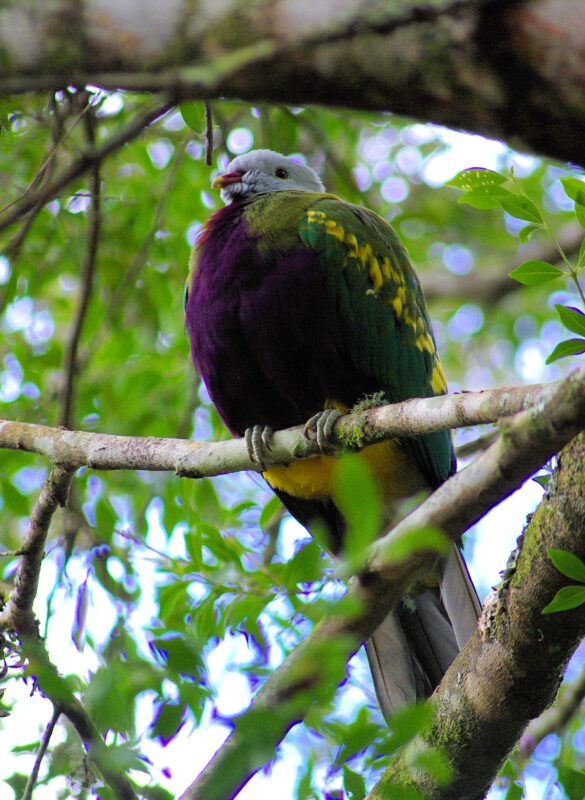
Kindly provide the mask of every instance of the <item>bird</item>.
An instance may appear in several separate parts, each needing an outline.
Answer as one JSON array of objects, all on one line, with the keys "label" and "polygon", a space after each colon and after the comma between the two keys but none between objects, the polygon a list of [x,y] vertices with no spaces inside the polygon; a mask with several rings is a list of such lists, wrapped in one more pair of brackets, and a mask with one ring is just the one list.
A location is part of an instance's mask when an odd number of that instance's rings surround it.
[{"label": "bird", "polygon": [[[193,361],[222,420],[234,436],[247,438],[250,452],[261,464],[264,478],[289,512],[310,531],[323,531],[331,554],[342,554],[348,526],[335,491],[340,458],[326,453],[323,445],[336,418],[364,403],[397,403],[413,397],[428,397],[445,393],[447,388],[421,286],[406,250],[391,224],[374,212],[327,192],[318,174],[305,163],[270,150],[258,149],[236,156],[212,182],[225,204],[202,225],[190,257],[185,300],[186,325]],[[394,609],[365,644],[377,698],[384,716],[430,695],[463,644],[474,632],[481,607],[459,547],[454,544],[431,576]],[[435,489],[457,470],[450,430],[391,440],[364,447],[360,457],[373,480],[386,527],[391,524],[404,498]],[[319,438],[322,454],[287,465],[264,463],[262,453],[269,454],[271,431],[303,424]]]}]

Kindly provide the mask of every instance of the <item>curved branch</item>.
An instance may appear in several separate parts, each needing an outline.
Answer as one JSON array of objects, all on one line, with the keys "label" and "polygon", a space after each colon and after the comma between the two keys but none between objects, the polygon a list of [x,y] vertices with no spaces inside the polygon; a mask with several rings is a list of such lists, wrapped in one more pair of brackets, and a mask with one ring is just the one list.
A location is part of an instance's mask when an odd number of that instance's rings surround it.
[{"label": "curved branch", "polygon": [[38,636],[37,623],[32,611],[33,604],[37,590],[41,564],[44,557],[44,549],[50,523],[54,513],[58,507],[65,505],[74,471],[71,467],[55,466],[45,481],[31,513],[27,530],[23,542],[14,585],[5,608],[0,615],[0,630],[12,629],[21,636],[30,637]]},{"label": "curved branch", "polygon": [[[243,438],[211,443],[168,438],[123,436],[67,430],[0,419],[0,448],[34,452],[73,469],[85,466],[98,470],[133,469],[172,471],[183,477],[197,478],[246,470],[260,471],[259,465],[250,460]],[[539,406],[562,385],[562,381],[556,383],[490,390],[409,400],[399,404],[384,406],[341,417],[336,423],[331,440],[331,452],[360,448],[388,438],[493,422],[532,406]],[[317,443],[305,437],[303,425],[275,433],[271,442],[271,459],[281,465],[320,453]],[[572,374],[585,385],[585,367]]]},{"label": "curved branch", "polygon": [[[569,551],[585,559],[585,499],[582,467],[585,456],[585,436],[581,434],[559,455],[559,464],[549,490],[523,532],[518,551],[513,553],[497,592],[486,601],[478,629],[448,670],[432,699],[437,713],[431,730],[411,743],[390,765],[380,782],[368,796],[369,800],[380,800],[389,796],[388,789],[397,783],[414,787],[425,797],[434,800],[475,800],[485,795],[501,764],[521,735],[528,722],[550,704],[556,693],[566,664],[585,633],[585,607],[546,615],[541,612],[560,589],[572,582],[556,569],[547,553],[550,547]],[[448,785],[437,786],[431,776],[408,769],[409,757],[439,745],[451,763],[452,775]]]},{"label": "curved branch", "polygon": [[[256,737],[253,721],[260,711],[270,708],[273,728],[264,731],[263,752],[267,761],[288,729],[303,718],[311,704],[315,689],[327,677],[328,661],[326,653],[332,646],[349,658],[370,635],[417,578],[430,570],[440,554],[436,548],[414,551],[411,546],[406,557],[396,555],[415,531],[427,528],[440,528],[453,540],[458,540],[467,527],[516,488],[585,426],[584,368],[559,384],[547,400],[503,423],[503,436],[468,467],[452,477],[389,533],[373,544],[365,554],[363,568],[348,590],[361,602],[362,612],[349,616],[331,616],[323,620],[268,679],[254,699],[251,709],[239,719],[234,731],[200,775],[182,795],[181,800],[223,800],[236,794],[259,767],[257,750],[254,768],[250,764],[251,737]],[[466,654],[478,638],[476,634],[446,675],[450,676],[445,693],[447,699],[463,663],[470,672],[477,660],[466,661]],[[496,681],[498,662],[491,662],[483,677],[484,685]],[[499,766],[482,751],[491,774]],[[557,663],[550,667],[554,675],[566,657],[566,648]],[[444,797],[475,798],[480,794],[465,795],[455,792]],[[475,729],[476,747],[480,748],[484,740]],[[442,715],[438,723],[438,736],[445,731]],[[514,630],[517,637],[526,635],[521,630]],[[557,575],[555,580],[564,584],[564,577]],[[476,665],[480,673],[484,666],[482,661]],[[584,617],[581,621],[581,633],[585,630]],[[534,637],[535,626],[529,633]]]},{"label": "curved branch", "polygon": [[[406,3],[373,3],[363,0],[343,4],[336,14],[328,13],[328,5],[316,3],[302,7],[287,0],[259,0],[252,4],[218,4],[213,0],[201,0],[195,12],[188,0],[150,5],[143,15],[124,15],[114,0],[102,0],[98,14],[93,5],[82,15],[76,4],[59,2],[41,7],[8,0],[0,12],[0,45],[3,54],[0,93],[55,90],[68,85],[97,85],[106,89],[145,92],[176,92],[181,99],[221,96],[259,102],[333,105],[397,113],[510,141],[521,147],[576,163],[585,163],[585,147],[580,133],[584,121],[585,27],[581,0],[410,0]],[[246,30],[245,47],[241,47],[241,30]]]}]

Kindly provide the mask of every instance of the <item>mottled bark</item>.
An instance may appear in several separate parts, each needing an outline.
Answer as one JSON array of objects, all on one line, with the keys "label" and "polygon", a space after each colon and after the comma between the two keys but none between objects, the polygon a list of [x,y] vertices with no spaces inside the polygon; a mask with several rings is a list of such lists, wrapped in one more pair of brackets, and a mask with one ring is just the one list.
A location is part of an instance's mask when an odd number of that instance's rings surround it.
[{"label": "mottled bark", "polygon": [[[518,486],[585,426],[585,396],[575,372],[545,402],[504,422],[505,432],[496,443],[465,469],[450,478],[408,516],[366,550],[363,567],[350,586],[350,593],[360,601],[360,611],[347,616],[330,616],[323,620],[268,679],[255,697],[250,711],[205,769],[182,796],[180,800],[221,800],[235,795],[259,766],[251,738],[257,739],[252,725],[260,712],[271,710],[271,726],[263,731],[263,756],[268,760],[289,727],[303,718],[309,708],[316,688],[323,680],[332,680],[324,654],[333,647],[348,658],[371,633],[416,580],[430,571],[440,552],[434,543],[413,552],[408,543],[416,533],[436,526],[456,541],[467,527]],[[555,676],[554,686],[549,683],[543,695],[535,688],[532,696],[520,694],[525,723],[503,735],[503,749],[487,747],[483,727],[489,736],[497,736],[502,713],[497,697],[507,697],[511,680],[508,649],[523,680],[517,692],[526,692],[531,684],[531,647],[543,647],[538,624],[523,630],[523,604],[511,605],[512,621],[507,629],[503,601],[486,617],[481,636],[475,635],[443,679],[439,689],[439,711],[431,738],[445,745],[454,769],[454,790],[438,796],[443,800],[474,800],[497,772],[504,754],[508,752],[529,718],[538,715],[557,687],[568,656],[585,630],[585,611],[563,650],[553,643],[549,672]],[[540,589],[525,585],[531,582],[522,578],[522,602],[529,604],[535,596],[539,615],[551,593],[566,581],[551,565],[544,571],[546,602]],[[413,780],[401,761],[388,772],[375,798],[392,797],[392,793],[383,794],[389,783]],[[482,760],[482,770],[465,758],[471,747],[459,729],[476,737],[474,754]],[[418,774],[418,784],[431,800],[439,789]],[[543,524],[552,530],[555,517],[545,515]],[[499,627],[507,631],[503,649],[498,637]],[[469,695],[462,696],[462,675]],[[464,742],[466,748],[461,756],[458,749]],[[563,547],[564,537],[554,546]],[[553,529],[549,541],[556,542]]]},{"label": "mottled bark", "polygon": [[382,800],[385,786],[396,781],[416,786],[428,800],[476,800],[483,797],[500,766],[530,720],[538,716],[554,699],[567,662],[585,633],[585,605],[572,610],[543,615],[542,610],[562,587],[574,583],[557,570],[546,553],[548,548],[567,550],[585,560],[585,484],[583,472],[585,457],[585,436],[581,434],[560,454],[558,467],[542,502],[524,530],[517,552],[513,553],[497,592],[486,603],[477,633],[453,664],[435,693],[436,721],[425,739],[413,742],[412,748],[442,745],[454,771],[454,777],[447,786],[438,787],[426,776],[410,773],[405,764],[408,759],[408,749],[392,763],[382,780],[369,796],[370,800]]},{"label": "mottled bark", "polygon": [[82,4],[61,0],[44,4],[10,0],[0,10],[0,92],[54,89],[67,85],[97,84],[104,87],[170,93],[174,98],[220,96],[258,101],[300,104],[312,103],[388,111],[508,140],[514,146],[585,165],[585,141],[581,134],[585,116],[585,16],[581,0],[419,0],[379,3],[357,0],[313,3],[296,0],[259,0],[253,3],[184,0],[117,3],[113,0],[87,0]]}]

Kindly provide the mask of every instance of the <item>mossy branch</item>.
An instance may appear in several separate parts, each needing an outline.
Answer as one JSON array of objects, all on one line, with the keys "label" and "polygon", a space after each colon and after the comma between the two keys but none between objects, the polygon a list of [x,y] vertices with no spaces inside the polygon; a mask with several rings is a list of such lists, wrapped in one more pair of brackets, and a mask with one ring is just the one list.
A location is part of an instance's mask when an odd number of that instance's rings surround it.
[{"label": "mossy branch", "polygon": [[[323,620],[260,689],[248,713],[251,717],[268,708],[277,722],[264,737],[261,754],[268,760],[289,727],[303,718],[311,704],[314,690],[324,678],[328,665],[322,655],[330,647],[342,650],[348,659],[369,636],[418,576],[429,572],[440,553],[437,549],[408,550],[408,556],[397,561],[395,554],[408,537],[421,528],[439,527],[455,542],[467,527],[512,491],[585,427],[585,393],[581,390],[585,370],[580,370],[558,385],[546,400],[506,422],[506,433],[471,465],[451,478],[385,536],[370,547],[364,557],[363,567],[350,585],[349,593],[356,598],[362,610],[356,614],[331,616]],[[181,800],[222,800],[236,794],[260,766],[257,751],[253,767],[250,757],[250,727],[245,714],[234,732],[208,765],[182,796]],[[447,700],[461,693],[456,687],[461,669],[491,687],[495,697],[503,665],[497,659],[498,645],[490,645],[491,661],[483,661],[480,634],[476,634],[448,672],[439,690]],[[486,757],[481,730],[474,730],[486,763],[480,775],[482,782],[496,774],[502,757]],[[467,780],[475,786],[476,778],[468,773],[465,758],[449,751],[457,781]],[[509,647],[521,648],[526,638],[531,641],[540,637],[536,626],[527,631],[515,626]],[[568,644],[550,668],[558,683],[558,675],[576,641],[573,630]],[[442,742],[447,723],[441,710],[432,740]],[[471,800],[481,795],[456,791],[439,797]],[[490,733],[499,708],[495,704],[484,723]],[[522,731],[522,724],[505,741],[509,749]],[[436,786],[421,786],[425,797],[434,798]],[[467,709],[454,703],[451,714],[467,713]],[[581,612],[580,635],[585,631],[585,612]],[[398,781],[409,782],[411,777],[398,772]],[[395,770],[386,776],[386,784],[396,779]],[[550,701],[552,689],[549,681],[546,699]],[[558,573],[555,584],[563,584],[564,578]],[[543,708],[540,694],[535,713]],[[524,680],[528,671],[528,664],[524,663]],[[384,796],[381,790],[373,798]],[[527,705],[525,716],[532,712]]]},{"label": "mossy branch", "polygon": [[[121,436],[70,430],[0,419],[0,448],[38,453],[52,461],[76,469],[85,465],[96,470],[131,469],[173,471],[181,477],[197,478],[246,470],[260,471],[258,464],[250,460],[244,439],[237,439],[213,443],[167,438]],[[486,423],[495,423],[501,418],[542,403],[560,384],[554,383],[410,400],[402,403],[370,409],[354,415],[343,416],[336,423],[330,443],[331,453],[360,448],[384,439]],[[304,435],[302,425],[275,433],[271,443],[271,463],[284,464],[319,454],[317,443]],[[585,386],[585,369],[576,373]]]},{"label": "mossy branch", "polygon": [[[531,517],[508,564],[501,584],[485,603],[477,631],[450,667],[433,697],[436,714],[434,724],[424,737],[416,739],[391,764],[380,782],[368,796],[368,800],[383,800],[389,787],[397,783],[414,787],[428,800],[475,800],[484,796],[502,763],[519,739],[530,720],[538,717],[554,698],[567,663],[585,633],[585,605],[569,611],[543,615],[542,610],[562,587],[572,582],[556,569],[547,554],[549,548],[565,549],[585,560],[585,493],[583,489],[583,464],[585,460],[585,436],[582,432],[563,450],[548,491],[537,510]],[[407,766],[410,754],[439,745],[443,750],[452,768],[452,778],[447,785],[439,786],[427,775],[410,771]],[[578,698],[583,696],[585,683],[582,677],[574,690],[558,707],[545,714],[534,730],[552,731],[575,711]]]}]

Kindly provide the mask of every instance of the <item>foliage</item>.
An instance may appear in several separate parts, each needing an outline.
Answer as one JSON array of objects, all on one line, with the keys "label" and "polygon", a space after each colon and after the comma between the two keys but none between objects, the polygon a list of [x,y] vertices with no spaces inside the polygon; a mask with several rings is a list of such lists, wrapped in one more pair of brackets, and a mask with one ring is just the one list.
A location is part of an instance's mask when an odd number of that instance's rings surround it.
[{"label": "foliage", "polygon": [[[197,736],[205,760],[230,728],[242,723],[252,693],[319,620],[334,609],[344,590],[332,559],[288,520],[263,485],[244,476],[192,481],[158,473],[97,473],[82,468],[76,475],[71,504],[54,522],[36,610],[50,655],[112,747],[112,756],[151,797],[166,797],[187,785],[202,764],[184,763],[185,740]],[[91,206],[86,173],[2,234],[0,264],[0,403],[5,417],[52,425],[62,422],[65,386],[73,391],[75,428],[113,433],[217,439],[228,435],[192,370],[183,324],[181,301],[190,247],[199,228],[221,201],[209,190],[210,170],[203,163],[203,105],[188,104],[167,114],[100,163],[101,206],[95,277],[88,279],[81,267],[88,255]],[[451,183],[464,191],[461,204],[444,180],[465,164],[454,161],[462,141],[439,129],[384,116],[305,109],[258,108],[225,102],[214,104],[216,168],[225,168],[229,155],[257,146],[305,155],[321,171],[326,185],[350,201],[367,205],[390,219],[407,245],[422,280],[492,276],[496,280],[528,240],[548,235],[560,242],[566,223],[585,220],[584,184],[563,167],[515,155],[501,146],[495,165],[515,172],[467,171]],[[571,355],[583,352],[585,329],[576,279],[585,262],[583,247],[579,253],[563,253],[563,266],[533,259],[511,273],[528,288],[506,294],[498,305],[435,291],[431,309],[442,359],[453,388],[482,389],[517,380],[551,380],[561,375]],[[299,798],[319,797],[342,788],[350,798],[361,798],[392,752],[427,724],[425,708],[406,711],[385,729],[359,657],[346,666],[334,653],[326,653],[333,681],[322,687],[303,729],[291,730],[285,743],[296,765],[295,792]],[[52,98],[27,96],[2,104],[0,183],[5,205],[34,192],[91,146],[84,120],[93,119],[96,145],[125,128],[147,103],[136,95],[65,91]],[[22,728],[3,778],[20,797],[51,712],[19,662],[14,642],[3,650],[9,668],[2,702],[1,735],[8,742]],[[4,581],[13,575],[24,526],[48,467],[41,458],[3,451],[0,469]],[[56,798],[95,793],[99,783],[70,724],[59,722],[39,779]],[[580,788],[583,738],[577,724],[563,734],[561,750],[546,761],[570,798]],[[74,368],[65,369],[65,354],[71,349],[84,281],[90,296]],[[277,724],[266,717],[254,721],[250,759],[262,750],[261,725]],[[504,777],[507,797],[520,797],[514,770]],[[18,710],[34,703],[41,709],[21,723]],[[366,538],[375,526],[375,509],[368,505],[372,518],[360,531]],[[358,529],[363,508],[348,508]],[[580,338],[564,341],[563,325]],[[575,279],[572,286],[558,283],[562,274]]]},{"label": "foliage", "polygon": [[[448,184],[466,190],[458,200],[481,209],[500,207],[513,218],[531,223],[518,231],[518,239],[524,244],[536,231],[541,230],[549,236],[565,266],[564,270],[549,262],[538,260],[527,260],[510,272],[510,277],[528,286],[538,286],[568,275],[572,279],[584,307],[585,300],[579,279],[585,265],[585,237],[581,246],[576,264],[572,264],[559,243],[550,225],[516,180],[513,172],[508,176],[487,169],[470,169],[459,174]],[[573,177],[562,177],[560,181],[569,199],[575,202],[574,213],[580,224],[585,227],[585,192],[583,181]],[[563,325],[571,332],[585,336],[585,310],[556,303],[555,308]],[[585,352],[585,338],[561,341],[547,358],[547,364],[560,358]],[[512,189],[504,188],[506,183],[511,184]]]},{"label": "foliage", "polygon": [[[581,584],[585,584],[585,565],[580,558],[570,552],[554,549],[548,549],[549,556],[559,571],[571,579],[579,581]],[[572,585],[561,588],[551,602],[543,609],[543,613],[549,613],[561,611],[576,607],[585,603],[585,585]]]}]

